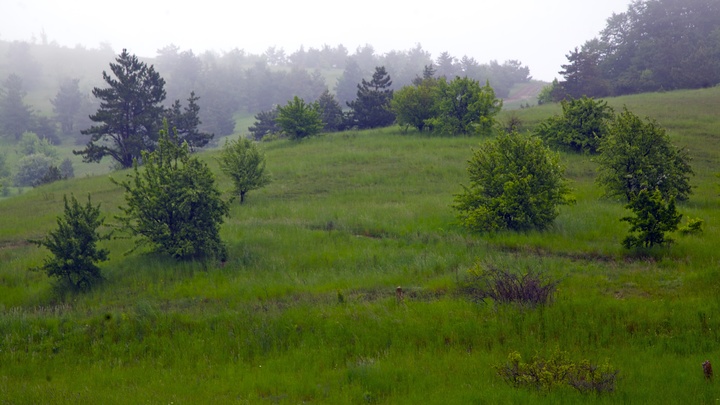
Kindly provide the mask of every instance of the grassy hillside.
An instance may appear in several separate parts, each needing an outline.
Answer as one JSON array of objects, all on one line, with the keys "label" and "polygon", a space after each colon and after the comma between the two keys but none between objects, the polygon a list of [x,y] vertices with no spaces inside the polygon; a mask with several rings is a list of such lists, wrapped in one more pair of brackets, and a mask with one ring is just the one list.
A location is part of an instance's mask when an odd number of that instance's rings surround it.
[{"label": "grassy hillside", "polygon": [[[122,200],[121,191],[104,175],[55,183],[0,202],[0,398],[11,403],[551,403],[680,403],[716,401],[717,386],[704,380],[700,363],[708,359],[720,365],[720,293],[720,270],[717,257],[719,203],[717,186],[720,88],[706,90],[644,95],[607,100],[613,106],[656,118],[678,144],[687,146],[694,158],[694,195],[678,209],[685,215],[706,220],[703,236],[678,236],[676,245],[644,255],[628,253],[619,245],[627,230],[622,203],[599,199],[601,192],[594,184],[595,164],[586,156],[564,155],[578,204],[565,208],[549,232],[505,233],[489,236],[473,235],[455,225],[450,203],[466,179],[465,162],[481,139],[436,137],[392,129],[334,134],[298,142],[280,141],[264,144],[274,183],[249,195],[245,206],[235,204],[222,232],[231,256],[225,266],[175,262],[148,253],[123,254],[132,246],[129,240],[108,241],[112,259],[101,266],[107,281],[84,295],[64,295],[54,291],[46,276],[26,269],[40,264],[47,253],[25,242],[50,230],[62,208],[62,194],[90,195],[101,204],[110,222]],[[607,362],[620,371],[616,392],[602,396],[584,395],[563,386],[548,392],[513,388],[494,372],[516,350],[526,359],[560,349],[575,361]],[[477,263],[520,271],[539,269],[560,280],[556,302],[535,310],[470,301],[457,294],[457,284]],[[514,111],[527,128],[560,109],[552,105]],[[217,173],[214,151],[202,155]],[[396,285],[407,291],[402,302],[395,298]],[[218,175],[222,188],[230,189],[228,180]],[[124,171],[109,174],[122,179]]]}]

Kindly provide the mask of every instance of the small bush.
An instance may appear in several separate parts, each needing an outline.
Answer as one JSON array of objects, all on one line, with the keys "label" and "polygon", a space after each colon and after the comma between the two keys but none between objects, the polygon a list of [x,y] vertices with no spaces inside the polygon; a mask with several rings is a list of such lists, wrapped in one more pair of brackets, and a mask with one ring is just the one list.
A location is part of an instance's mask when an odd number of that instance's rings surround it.
[{"label": "small bush", "polygon": [[698,235],[703,233],[704,220],[699,218],[687,218],[687,223],[681,227],[679,229],[680,234],[685,235]]},{"label": "small bush", "polygon": [[599,366],[591,364],[587,359],[576,362],[569,360],[567,352],[556,350],[547,358],[542,358],[536,354],[529,362],[523,362],[521,355],[517,352],[511,352],[506,363],[495,367],[498,375],[515,388],[526,387],[548,391],[554,388],[567,385],[574,388],[583,394],[592,393],[598,394],[614,392],[617,378],[619,372],[607,363]]},{"label": "small bush", "polygon": [[517,303],[533,307],[550,303],[553,299],[559,280],[550,280],[542,270],[530,270],[522,275],[490,266],[483,268],[479,265],[469,271],[469,277],[460,285],[460,292],[476,301],[483,301],[489,298],[500,303]]},{"label": "small bush", "polygon": [[682,216],[676,209],[674,198],[666,202],[663,198],[661,191],[657,189],[653,192],[641,190],[625,207],[632,210],[635,216],[620,219],[631,224],[630,233],[622,242],[623,246],[628,249],[635,247],[651,248],[656,245],[668,245],[674,242],[665,234],[677,230]]},{"label": "small bush", "polygon": [[14,178],[14,184],[19,187],[25,187],[30,186],[34,187],[40,184],[45,176],[47,175],[50,168],[53,164],[53,158],[41,153],[36,153],[21,158],[18,162],[18,170]]},{"label": "small bush", "polygon": [[102,278],[100,270],[96,263],[108,260],[108,251],[104,249],[97,249],[97,243],[102,240],[108,239],[110,235],[101,235],[97,230],[104,224],[104,220],[101,216],[100,207],[92,205],[90,197],[83,207],[73,195],[69,201],[64,195],[64,216],[57,218],[57,229],[49,232],[47,236],[40,240],[29,240],[38,246],[47,248],[53,255],[45,260],[43,266],[37,269],[46,272],[48,276],[55,277],[66,287],[79,290],[88,288],[94,283]]}]

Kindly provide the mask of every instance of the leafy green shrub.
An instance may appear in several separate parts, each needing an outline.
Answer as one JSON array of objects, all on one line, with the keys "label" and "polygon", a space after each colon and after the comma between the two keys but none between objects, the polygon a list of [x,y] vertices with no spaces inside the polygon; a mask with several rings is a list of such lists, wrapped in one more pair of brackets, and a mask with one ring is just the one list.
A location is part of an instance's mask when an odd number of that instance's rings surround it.
[{"label": "leafy green shrub", "polygon": [[179,260],[211,258],[216,257],[225,260],[226,249],[219,236],[219,229],[229,209],[215,185],[215,179],[208,166],[195,157],[191,157],[188,144],[179,145],[172,141],[168,134],[167,121],[164,128],[161,132],[156,151],[142,153],[144,164],[141,171],[136,160],[133,173],[127,175],[128,180],[120,182],[113,181],[124,189],[127,207],[121,207],[122,213],[118,218],[121,222],[122,229],[134,236],[138,236],[137,245],[150,245],[154,251],[167,254]]},{"label": "leafy green shrub", "polygon": [[499,376],[513,387],[526,387],[548,391],[554,388],[567,385],[574,388],[582,393],[593,393],[598,394],[614,392],[617,379],[619,372],[607,363],[598,366],[590,363],[587,359],[577,362],[570,361],[567,352],[556,350],[547,358],[543,358],[538,355],[534,356],[529,362],[524,362],[519,352],[510,352],[506,363],[495,367]]},{"label": "leafy green shrub", "polygon": [[428,124],[428,120],[434,116],[436,108],[436,97],[437,93],[436,88],[438,84],[437,79],[427,78],[412,86],[406,86],[394,92],[391,102],[391,109],[395,113],[397,124],[406,128],[410,126],[414,127],[420,131],[431,128]]},{"label": "leafy green shrub", "polygon": [[519,230],[546,229],[558,215],[557,205],[570,203],[569,188],[564,177],[564,169],[560,163],[559,156],[548,149],[539,138],[524,136],[514,132],[499,135],[495,140],[484,143],[474,153],[468,164],[468,172],[470,176],[470,187],[463,186],[463,193],[455,195],[454,208],[462,225],[475,231]]},{"label": "leafy green shrub", "polygon": [[617,196],[624,197],[628,203],[643,189],[659,189],[666,201],[673,197],[680,201],[687,200],[692,190],[688,179],[693,173],[690,163],[690,157],[687,150],[678,148],[671,144],[670,140],[664,129],[660,128],[656,122],[648,119],[646,123],[625,108],[611,125],[608,135],[601,140],[598,159],[599,167],[599,174],[596,181],[605,188],[605,194],[610,197]]},{"label": "leafy green shrub", "polygon": [[656,245],[671,244],[673,240],[665,236],[665,233],[674,231],[678,228],[682,215],[677,212],[673,197],[667,203],[663,198],[662,193],[657,189],[652,192],[645,190],[641,190],[625,207],[631,209],[635,215],[634,217],[623,217],[620,221],[625,221],[631,224],[630,233],[639,232],[639,235],[629,235],[622,242],[624,247],[629,249],[635,247],[644,247],[648,248]]},{"label": "leafy green shrub", "polygon": [[43,154],[51,158],[56,159],[59,155],[57,149],[45,138],[41,139],[35,132],[24,132],[18,144],[18,153],[24,155]]},{"label": "leafy green shrub", "polygon": [[240,204],[244,202],[246,193],[252,190],[260,188],[266,185],[270,180],[268,175],[265,171],[266,164],[265,157],[256,144],[247,138],[241,138],[234,141],[226,141],[218,160],[222,171],[232,179],[235,189],[236,194],[240,196]]},{"label": "leafy green shrub", "polygon": [[60,173],[61,171],[62,178],[69,179],[74,177],[74,169],[71,161],[68,157],[61,162],[61,163],[59,167]]},{"label": "leafy green shrub", "polygon": [[495,123],[495,116],[502,110],[502,100],[498,99],[492,87],[487,83],[483,86],[473,79],[457,77],[448,83],[445,79],[440,79],[434,87],[436,93],[435,112],[432,118],[426,120],[426,124],[440,133],[448,135],[471,134],[489,135]]},{"label": "leafy green shrub", "polygon": [[483,267],[479,265],[469,271],[468,278],[461,285],[459,289],[460,293],[467,296],[476,301],[483,301],[489,298],[499,303],[516,303],[533,307],[548,304],[553,300],[559,281],[550,279],[542,270],[531,270],[523,274],[519,274],[497,268],[491,265]]},{"label": "leafy green shrub", "polygon": [[18,162],[18,170],[14,178],[14,184],[19,187],[34,186],[41,184],[42,179],[46,176],[51,166],[53,166],[53,158],[50,157],[42,153],[36,153],[22,157]]},{"label": "leafy green shrub", "polygon": [[320,116],[319,107],[317,103],[306,104],[303,99],[296,96],[290,101],[286,105],[278,108],[278,115],[276,120],[282,131],[292,139],[300,139],[318,134],[323,130],[324,125]]},{"label": "leafy green shrub", "polygon": [[596,153],[601,139],[607,136],[609,125],[614,115],[612,108],[604,101],[583,97],[581,99],[561,100],[562,115],[555,115],[540,123],[534,133],[550,145],[559,148],[565,148],[578,152]]},{"label": "leafy green shrub", "polygon": [[64,195],[64,216],[57,218],[58,229],[52,231],[44,238],[40,240],[31,240],[30,242],[48,249],[54,255],[50,258],[45,259],[43,266],[38,269],[44,271],[51,277],[55,277],[68,287],[75,289],[87,289],[95,282],[102,278],[100,269],[95,263],[108,260],[108,251],[104,249],[98,249],[96,245],[98,241],[109,238],[109,235],[100,235],[97,230],[104,223],[104,219],[100,218],[100,205],[93,206],[89,195],[87,204],[83,207],[72,195],[70,203]]},{"label": "leafy green shrub", "polygon": [[687,223],[679,228],[679,232],[683,235],[698,235],[703,232],[704,220],[699,218],[687,218]]}]

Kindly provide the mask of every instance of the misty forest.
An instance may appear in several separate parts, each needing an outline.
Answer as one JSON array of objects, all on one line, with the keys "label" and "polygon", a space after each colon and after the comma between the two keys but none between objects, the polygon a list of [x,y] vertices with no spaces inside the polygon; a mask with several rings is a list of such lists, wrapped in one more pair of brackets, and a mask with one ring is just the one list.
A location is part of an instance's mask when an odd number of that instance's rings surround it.
[{"label": "misty forest", "polygon": [[378,54],[370,43],[352,50],[340,44],[289,50],[270,45],[262,55],[236,49],[198,53],[170,43],[150,58],[104,44],[97,48],[61,46],[44,33],[27,41],[0,41],[0,402],[9,404],[154,403],[708,403],[718,400],[712,365],[720,366],[720,227],[720,4],[715,0],[634,0],[624,12],[607,16],[605,29],[569,50],[554,82],[536,81],[522,59],[480,61],[466,55],[432,54],[421,46]]}]

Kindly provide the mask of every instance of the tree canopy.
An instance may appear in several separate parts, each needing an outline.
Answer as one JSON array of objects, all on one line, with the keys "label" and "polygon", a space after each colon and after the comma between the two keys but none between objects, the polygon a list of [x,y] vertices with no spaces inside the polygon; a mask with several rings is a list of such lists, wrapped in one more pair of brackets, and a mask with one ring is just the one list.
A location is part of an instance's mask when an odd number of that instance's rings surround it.
[{"label": "tree canopy", "polygon": [[124,168],[131,167],[134,160],[141,158],[142,151],[153,151],[161,125],[164,109],[161,103],[165,100],[166,94],[164,88],[165,82],[155,70],[153,66],[148,66],[125,50],[115,59],[116,63],[110,63],[111,75],[104,71],[103,78],[109,88],[93,88],[93,95],[101,101],[100,109],[89,118],[97,124],[81,133],[92,137],[85,149],[75,153],[83,156],[84,162],[98,162],[104,157],[109,156]]},{"label": "tree canopy", "polygon": [[578,98],[582,96],[599,97],[651,91],[709,87],[720,83],[720,3],[716,0],[638,0],[631,3],[625,12],[612,15],[598,38],[591,39],[567,55],[568,62],[560,72],[566,80],[560,82],[555,98],[559,100],[567,96]]},{"label": "tree canopy", "polygon": [[457,77],[449,82],[441,78],[436,88],[436,106],[434,116],[426,122],[440,133],[451,135],[466,134],[489,134],[495,122],[495,116],[502,109],[502,101],[497,98],[493,89],[487,82],[483,87],[475,80],[465,77]]},{"label": "tree canopy", "polygon": [[276,121],[284,133],[292,139],[300,139],[315,135],[321,132],[324,126],[320,115],[318,103],[306,104],[303,99],[296,96],[284,106],[278,107],[278,114]]},{"label": "tree canopy", "polygon": [[363,79],[361,83],[357,85],[357,96],[355,100],[347,104],[352,111],[351,116],[352,124],[360,129],[366,129],[387,126],[391,125],[395,121],[395,116],[390,107],[390,105],[393,95],[393,91],[391,88],[392,82],[384,66],[380,66],[375,68],[371,81]]},{"label": "tree canopy", "polygon": [[552,223],[559,213],[557,207],[570,202],[568,185],[564,175],[564,169],[559,160],[559,156],[548,149],[539,138],[511,132],[499,134],[496,139],[483,143],[473,154],[468,163],[470,186],[463,186],[463,192],[455,196],[454,205],[460,224],[472,230],[482,232],[504,230],[516,230],[545,229]]},{"label": "tree canopy", "polygon": [[121,207],[121,213],[118,217],[124,231],[137,238],[137,246],[147,245],[154,251],[169,255],[180,260],[186,260],[218,258],[224,260],[226,256],[226,248],[219,236],[220,227],[229,211],[227,203],[221,199],[221,194],[215,184],[214,175],[207,165],[196,158],[191,156],[187,142],[178,143],[165,122],[164,129],[160,131],[157,149],[151,152],[142,150],[143,165],[141,169],[135,160],[133,171],[124,181],[113,181],[124,189],[127,206]]},{"label": "tree canopy", "polygon": [[596,153],[600,142],[608,133],[610,123],[614,117],[613,109],[607,105],[606,101],[583,97],[579,99],[561,100],[562,114],[553,116],[541,122],[535,130],[535,134],[543,139],[550,145],[557,148],[565,148],[577,152]]},{"label": "tree canopy", "polygon": [[601,140],[599,148],[600,154],[597,159],[599,164],[597,182],[605,188],[606,197],[620,196],[630,203],[641,190],[658,190],[666,201],[673,197],[679,200],[687,200],[692,191],[689,179],[693,173],[690,163],[690,158],[687,150],[675,147],[671,142],[665,130],[658,125],[656,121],[650,119],[642,120],[625,107],[611,125],[607,136]]},{"label": "tree canopy", "polygon": [[236,194],[240,197],[240,204],[244,203],[246,194],[250,191],[260,188],[268,184],[270,180],[269,176],[265,170],[266,166],[265,156],[254,142],[246,138],[241,138],[234,141],[226,141],[219,158],[220,168],[226,175],[232,179]]}]

